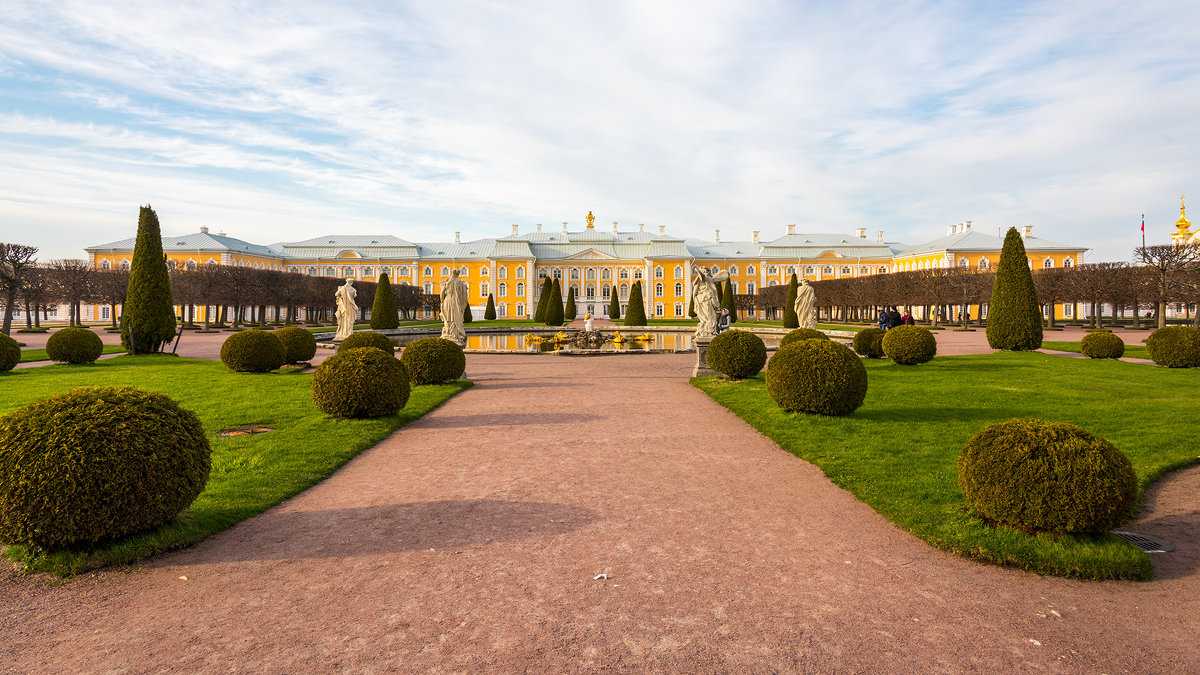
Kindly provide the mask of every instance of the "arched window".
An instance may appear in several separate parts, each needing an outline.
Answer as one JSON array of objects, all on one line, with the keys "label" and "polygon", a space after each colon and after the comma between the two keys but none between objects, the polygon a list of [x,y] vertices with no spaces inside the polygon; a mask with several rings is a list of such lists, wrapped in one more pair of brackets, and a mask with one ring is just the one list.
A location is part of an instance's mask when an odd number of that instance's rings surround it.
[{"label": "arched window", "polygon": [[989,268],[989,263],[988,258],[984,257],[979,260],[978,265],[978,269],[984,270]]},{"label": "arched window", "polygon": [[498,269],[498,277],[503,279],[507,277],[507,267],[501,265]]},{"label": "arched window", "polygon": [[365,267],[363,270],[363,275],[367,277],[373,276],[372,273],[372,268],[370,267]]},{"label": "arched window", "polygon": [[1069,268],[1073,267],[1073,259],[1068,257],[1069,258],[1065,258],[1063,264],[1064,268]]},{"label": "arched window", "polygon": [[788,275],[795,274],[796,272],[796,267],[794,266],[789,265],[787,268],[787,273]]},{"label": "arched window", "polygon": [[660,298],[663,294],[663,284],[657,283],[655,286],[655,296]]},{"label": "arched window", "polygon": [[664,277],[664,269],[660,266],[656,266],[654,269],[654,277],[660,279]]},{"label": "arched window", "polygon": [[621,269],[619,272],[619,278],[623,280],[628,279],[629,277],[629,271],[626,269]]},{"label": "arched window", "polygon": [[596,272],[595,268],[588,268],[586,271],[586,279],[590,281],[596,279]]},{"label": "arched window", "polygon": [[887,267],[882,265],[878,267],[878,272],[881,274],[887,273]]},{"label": "arched window", "polygon": [[469,273],[469,269],[467,266],[463,266],[460,270],[460,276],[466,277]]},{"label": "arched window", "polygon": [[776,286],[777,284],[776,280],[772,279],[773,280],[770,280],[768,285],[771,286]]},{"label": "arched window", "polygon": [[106,271],[110,269],[110,263],[108,260],[104,260],[101,264],[101,269]]},{"label": "arched window", "polygon": [[575,280],[579,280],[580,276],[578,268],[572,268],[570,271],[570,279],[574,281]]},{"label": "arched window", "polygon": [[738,269],[736,265],[731,265],[729,269],[729,273],[731,276],[734,275],[738,274]]},{"label": "arched window", "polygon": [[1052,258],[1046,258],[1043,263],[1043,268],[1049,269],[1054,267],[1054,262]]},{"label": "arched window", "polygon": [[683,317],[683,305],[680,303],[674,303],[674,317]]},{"label": "arched window", "polygon": [[327,267],[325,271],[325,276],[332,277],[336,276],[336,270],[332,267]]},{"label": "arched window", "polygon": [[864,275],[869,274],[869,268],[866,266],[860,266],[860,274]]},{"label": "arched window", "polygon": [[755,292],[755,283],[753,282],[748,282],[747,285],[747,293],[750,294],[754,294]]},{"label": "arched window", "polygon": [[828,265],[823,268],[823,273],[826,274],[832,274],[833,272],[833,267]]},{"label": "arched window", "polygon": [[773,266],[769,266],[767,271],[769,275],[773,275],[777,274],[777,270],[776,266],[771,265]]},{"label": "arched window", "polygon": [[315,276],[317,273],[317,268],[315,267],[311,267],[311,266],[307,268],[307,274],[310,276]]},{"label": "arched window", "polygon": [[629,292],[629,288],[628,284],[620,284],[619,295],[620,299],[624,300],[628,299]]},{"label": "arched window", "polygon": [[715,275],[720,273],[720,268],[717,266],[712,266],[709,270],[711,274]]},{"label": "arched window", "polygon": [[423,272],[424,276],[430,276],[434,273],[431,266],[425,266]]},{"label": "arched window", "polygon": [[655,303],[655,315],[661,318],[664,314],[664,307],[663,303]]},{"label": "arched window", "polygon": [[610,298],[611,292],[611,286],[607,284],[602,286],[602,298],[606,300]]},{"label": "arched window", "polygon": [[486,297],[489,293],[489,284],[485,282],[480,284],[480,295]]},{"label": "arched window", "polygon": [[815,272],[815,267],[810,265],[805,268],[805,274],[809,275],[813,275]]},{"label": "arched window", "polygon": [[343,275],[347,277],[354,276],[354,270],[350,267],[347,266],[342,268]]},{"label": "arched window", "polygon": [[554,279],[556,279],[561,280],[562,276],[562,273],[560,269],[556,268],[555,267],[552,271],[552,275]]},{"label": "arched window", "polygon": [[843,266],[841,269],[841,274],[845,275],[849,275],[851,273],[851,269],[850,266]]},{"label": "arched window", "polygon": [[450,272],[449,267],[444,265],[441,269],[441,276],[445,277],[449,276]]},{"label": "arched window", "polygon": [[506,297],[507,293],[507,287],[506,283],[502,282],[498,286],[498,292],[500,297]]},{"label": "arched window", "polygon": [[635,280],[641,280],[643,276],[642,271],[641,269],[636,269],[638,270],[635,270],[633,275]]},{"label": "arched window", "polygon": [[674,269],[674,277],[679,278],[683,276],[683,269],[681,265],[676,265]]},{"label": "arched window", "polygon": [[516,287],[516,293],[518,297],[523,297],[525,294],[525,285],[519,282]]},{"label": "arched window", "polygon": [[969,267],[969,260],[964,257],[959,259],[959,267],[965,269]]},{"label": "arched window", "polygon": [[683,295],[683,284],[678,282],[674,284],[674,293],[676,297]]},{"label": "arched window", "polygon": [[752,265],[748,265],[746,271],[747,275],[754,275],[755,273],[755,267]]},{"label": "arched window", "polygon": [[518,267],[516,271],[516,274],[517,278],[522,279],[525,277],[525,268],[523,267]]},{"label": "arched window", "polygon": [[193,271],[197,269],[197,263],[193,260],[188,260],[186,266],[189,271]]},{"label": "arched window", "polygon": [[432,294],[433,290],[432,289],[432,282],[426,282],[423,287],[423,292],[428,295],[428,294]]}]

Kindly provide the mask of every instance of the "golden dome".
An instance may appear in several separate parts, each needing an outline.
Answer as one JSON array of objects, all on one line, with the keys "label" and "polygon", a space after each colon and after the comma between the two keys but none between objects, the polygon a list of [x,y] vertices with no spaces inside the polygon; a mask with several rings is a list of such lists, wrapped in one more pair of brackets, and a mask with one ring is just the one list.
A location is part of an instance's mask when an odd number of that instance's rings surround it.
[{"label": "golden dome", "polygon": [[1180,216],[1175,225],[1180,232],[1184,232],[1189,231],[1191,225],[1186,216],[1186,208],[1183,194],[1181,195],[1180,204]]}]

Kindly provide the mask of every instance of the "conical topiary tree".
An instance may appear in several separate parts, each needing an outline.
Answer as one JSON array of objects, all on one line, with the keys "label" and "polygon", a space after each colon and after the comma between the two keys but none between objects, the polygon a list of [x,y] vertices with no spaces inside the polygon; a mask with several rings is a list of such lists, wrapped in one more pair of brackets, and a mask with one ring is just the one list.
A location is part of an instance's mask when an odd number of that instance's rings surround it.
[{"label": "conical topiary tree", "polygon": [[647,320],[645,310],[640,281],[636,281],[631,288],[627,309],[624,321],[624,326],[643,326],[647,324]]},{"label": "conical topiary tree", "polygon": [[548,326],[561,326],[564,322],[564,315],[563,302],[561,292],[561,287],[557,279],[552,284],[545,312],[545,324]]},{"label": "conical topiary tree", "polygon": [[728,310],[731,324],[737,322],[737,310],[734,296],[733,283],[732,279],[725,282],[722,297],[722,305],[724,309]]},{"label": "conical topiary tree", "polygon": [[473,315],[469,304],[464,306],[463,315],[463,323],[471,323],[473,320]]},{"label": "conical topiary tree", "polygon": [[158,353],[175,335],[176,323],[170,280],[162,247],[161,230],[156,212],[148,205],[140,208],[137,233],[121,320],[121,341],[130,354]]},{"label": "conical topiary tree", "polygon": [[485,310],[484,320],[491,321],[496,319],[496,310],[493,295],[489,293]]},{"label": "conical topiary tree", "polygon": [[574,291],[574,287],[569,287],[564,313],[564,318],[566,322],[574,321],[577,317],[577,309]]},{"label": "conical topiary tree", "polygon": [[392,290],[388,274],[385,272],[380,274],[378,278],[371,310],[370,327],[374,329],[395,329],[400,325],[395,296]]},{"label": "conical topiary tree", "polygon": [[536,309],[533,318],[535,322],[544,323],[546,310],[552,289],[552,282],[550,277],[543,277],[543,281]]},{"label": "conical topiary tree", "polygon": [[1018,351],[1033,350],[1041,347],[1043,336],[1042,315],[1022,239],[1016,228],[1010,228],[1006,235],[989,303],[986,333],[989,345],[995,349]]},{"label": "conical topiary tree", "polygon": [[609,319],[615,321],[620,319],[621,315],[619,298],[615,286],[611,292],[608,313]]},{"label": "conical topiary tree", "polygon": [[798,328],[799,324],[797,315],[795,309],[795,304],[798,288],[798,279],[794,272],[789,281],[785,304],[783,311],[783,328]]}]

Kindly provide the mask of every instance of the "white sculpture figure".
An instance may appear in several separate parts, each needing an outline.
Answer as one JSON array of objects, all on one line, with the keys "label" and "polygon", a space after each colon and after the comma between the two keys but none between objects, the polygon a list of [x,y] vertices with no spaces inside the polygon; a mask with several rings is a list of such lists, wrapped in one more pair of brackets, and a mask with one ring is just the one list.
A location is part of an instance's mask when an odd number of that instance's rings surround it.
[{"label": "white sculpture figure", "polygon": [[358,313],[358,307],[356,303],[356,291],[353,285],[353,279],[347,278],[343,286],[339,287],[335,293],[337,329],[334,338],[335,342],[344,340],[352,334]]},{"label": "white sculpture figure", "polygon": [[815,295],[815,291],[813,287],[809,285],[807,280],[803,280],[798,288],[794,307],[798,320],[798,328],[804,328],[815,329],[817,324],[816,318]]},{"label": "white sculpture figure", "polygon": [[589,333],[593,331],[593,319],[592,314],[589,312],[585,314],[584,321],[584,331]]},{"label": "white sculpture figure", "polygon": [[443,326],[441,337],[462,346],[466,346],[466,336],[463,321],[464,309],[467,305],[468,299],[468,289],[465,283],[459,279],[459,270],[454,270],[451,275],[451,279],[444,285],[441,294],[441,311]]},{"label": "white sculpture figure", "polygon": [[728,273],[720,272],[715,275],[698,266],[693,266],[692,295],[694,310],[698,319],[698,325],[694,335],[694,339],[711,339],[716,333],[718,314],[720,307],[720,294],[716,283],[727,281]]}]

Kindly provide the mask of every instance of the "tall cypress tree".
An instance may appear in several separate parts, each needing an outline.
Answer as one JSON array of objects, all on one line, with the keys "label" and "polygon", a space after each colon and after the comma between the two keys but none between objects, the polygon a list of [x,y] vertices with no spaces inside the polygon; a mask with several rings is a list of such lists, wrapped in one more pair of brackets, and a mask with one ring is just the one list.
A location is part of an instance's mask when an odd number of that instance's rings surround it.
[{"label": "tall cypress tree", "polygon": [[569,287],[564,313],[564,317],[566,322],[574,321],[577,317],[577,310],[574,292],[574,287]]},{"label": "tall cypress tree", "polygon": [[543,278],[542,286],[537,305],[533,318],[535,322],[541,323],[545,323],[545,314],[552,289],[552,282],[549,276]]},{"label": "tall cypress tree", "polygon": [[624,326],[644,326],[647,322],[640,281],[635,281],[631,289],[626,314],[624,321]]},{"label": "tall cypress tree", "polygon": [[121,320],[121,341],[130,354],[159,353],[175,336],[176,322],[169,276],[162,247],[161,230],[157,215],[148,204],[140,208],[137,233]]},{"label": "tall cypress tree", "polygon": [[733,284],[733,280],[727,280],[724,285],[722,297],[722,305],[729,313],[731,324],[737,322],[737,310],[734,297]]},{"label": "tall cypress tree", "polygon": [[610,301],[608,311],[609,319],[613,321],[619,320],[621,315],[619,297],[615,286],[611,290]]},{"label": "tall cypress tree", "polygon": [[1019,351],[1039,349],[1043,339],[1042,314],[1022,238],[1016,228],[1010,228],[1006,235],[994,282],[989,308],[986,332],[989,345],[994,349]]},{"label": "tall cypress tree", "polygon": [[798,289],[798,278],[794,272],[789,280],[785,306],[783,310],[783,328],[796,328],[799,326],[798,317],[795,310],[795,305]]},{"label": "tall cypress tree", "polygon": [[473,320],[473,315],[469,304],[464,306],[463,315],[463,323],[471,323]]},{"label": "tall cypress tree", "polygon": [[564,310],[560,284],[556,278],[552,285],[545,311],[545,324],[549,326],[561,326],[564,322]]},{"label": "tall cypress tree", "polygon": [[490,292],[488,295],[484,318],[486,320],[491,321],[496,319],[496,310],[493,296]]},{"label": "tall cypress tree", "polygon": [[399,327],[399,318],[394,294],[392,290],[388,273],[382,272],[378,278],[371,310],[370,327],[374,329],[394,329]]}]

